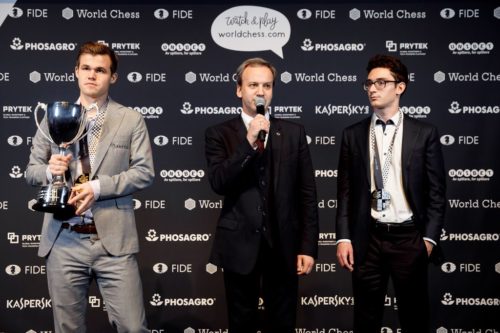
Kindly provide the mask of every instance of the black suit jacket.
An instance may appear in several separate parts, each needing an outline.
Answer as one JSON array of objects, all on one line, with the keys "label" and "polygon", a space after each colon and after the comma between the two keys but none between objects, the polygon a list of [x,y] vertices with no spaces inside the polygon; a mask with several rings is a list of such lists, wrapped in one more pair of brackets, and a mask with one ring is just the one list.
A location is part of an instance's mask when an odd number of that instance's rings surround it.
[{"label": "black suit jacket", "polygon": [[[246,138],[247,131],[241,117],[240,116],[206,129],[206,155],[208,166],[209,181],[213,190],[225,198],[217,226],[211,256],[211,262],[222,268],[241,274],[248,274],[256,264],[261,238],[258,228],[262,222],[262,213],[258,210],[261,203],[249,199],[255,197],[250,195],[247,182],[258,152],[251,147]],[[292,271],[296,272],[296,255],[301,254],[317,257],[319,231],[315,181],[305,131],[301,125],[271,117],[271,124],[268,145],[272,148],[273,200],[278,228],[279,244],[287,265]]]},{"label": "black suit jacket", "polygon": [[[434,126],[406,116],[403,122],[402,163],[403,189],[412,211],[416,223],[423,236],[439,242],[446,205],[445,191],[446,185],[444,166],[438,132]],[[371,187],[369,147],[369,130],[371,117],[346,128],[343,132],[338,170],[338,186],[337,190],[338,204],[336,223],[336,233],[337,239],[350,239],[354,249],[355,262],[363,262],[368,241],[369,229],[371,220],[370,191]]]}]

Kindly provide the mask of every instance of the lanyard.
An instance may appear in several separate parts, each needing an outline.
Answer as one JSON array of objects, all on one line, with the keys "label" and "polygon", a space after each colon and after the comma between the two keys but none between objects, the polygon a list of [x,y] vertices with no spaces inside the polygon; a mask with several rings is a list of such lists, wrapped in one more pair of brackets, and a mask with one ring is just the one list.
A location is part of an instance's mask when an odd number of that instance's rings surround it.
[{"label": "lanyard", "polygon": [[370,131],[371,147],[373,149],[374,159],[374,164],[373,164],[376,189],[383,189],[384,185],[387,181],[390,166],[392,163],[392,154],[396,136],[402,122],[403,114],[400,110],[400,116],[388,149],[387,155],[384,162],[383,169],[381,169],[381,161],[380,157],[375,133],[374,125],[372,123]]}]

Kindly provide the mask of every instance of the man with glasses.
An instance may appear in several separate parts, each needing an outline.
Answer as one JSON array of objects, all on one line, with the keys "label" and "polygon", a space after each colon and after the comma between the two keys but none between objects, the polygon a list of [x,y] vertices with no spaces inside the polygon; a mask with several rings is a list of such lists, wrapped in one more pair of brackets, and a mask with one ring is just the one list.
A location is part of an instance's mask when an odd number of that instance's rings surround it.
[{"label": "man with glasses", "polygon": [[429,333],[429,317],[427,267],[428,262],[440,259],[438,244],[445,213],[445,171],[438,133],[435,127],[404,115],[399,109],[400,98],[407,88],[408,82],[407,68],[399,59],[384,55],[377,55],[370,59],[367,68],[368,77],[363,86],[374,112],[372,116],[346,128],[343,132],[338,170],[338,207],[336,220],[337,256],[340,266],[352,272],[354,303],[354,332],[359,333],[369,333],[380,332],[388,282],[391,277],[396,295],[401,327],[405,333]]}]

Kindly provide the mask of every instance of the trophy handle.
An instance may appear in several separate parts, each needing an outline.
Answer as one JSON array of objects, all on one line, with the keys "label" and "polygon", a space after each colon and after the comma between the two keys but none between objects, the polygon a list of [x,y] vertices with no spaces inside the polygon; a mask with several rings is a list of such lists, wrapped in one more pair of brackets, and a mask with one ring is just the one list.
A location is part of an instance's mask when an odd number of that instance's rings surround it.
[{"label": "trophy handle", "polygon": [[37,127],[41,134],[50,141],[50,142],[55,143],[50,136],[43,131],[41,127],[40,123],[38,119],[38,110],[41,109],[45,111],[46,113],[47,109],[47,104],[39,102],[38,103],[34,112],[34,116],[36,124]]}]

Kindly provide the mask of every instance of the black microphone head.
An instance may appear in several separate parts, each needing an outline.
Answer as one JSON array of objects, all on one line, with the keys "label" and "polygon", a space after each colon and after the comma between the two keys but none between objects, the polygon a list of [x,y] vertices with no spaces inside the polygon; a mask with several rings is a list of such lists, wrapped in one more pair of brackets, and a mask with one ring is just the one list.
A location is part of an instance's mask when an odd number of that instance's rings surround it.
[{"label": "black microphone head", "polygon": [[257,96],[256,96],[254,100],[256,107],[257,113],[265,115],[265,100],[263,97]]}]

